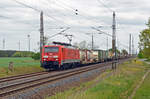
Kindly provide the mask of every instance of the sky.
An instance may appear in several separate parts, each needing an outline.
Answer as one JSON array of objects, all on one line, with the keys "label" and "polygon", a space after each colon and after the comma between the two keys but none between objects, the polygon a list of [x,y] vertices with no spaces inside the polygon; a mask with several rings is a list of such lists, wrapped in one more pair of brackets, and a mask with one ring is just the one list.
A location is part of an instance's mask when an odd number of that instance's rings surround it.
[{"label": "sky", "polygon": [[[100,30],[112,35],[112,11],[116,11],[116,23],[117,47],[120,49],[128,49],[129,41],[129,34],[131,33],[134,38],[134,42],[135,50],[138,50],[138,45],[139,39],[138,37],[141,31],[146,28],[146,24],[149,18],[150,2],[149,0],[91,0],[36,0],[0,0],[0,39],[0,50],[19,50],[19,41],[20,43],[20,50],[24,51],[28,51],[28,39],[27,35],[30,35],[31,50],[36,52],[39,46],[37,43],[40,39],[40,31],[39,33],[40,25],[40,11],[44,11],[44,35],[48,37],[50,42],[52,41],[67,42],[68,44],[68,39],[62,35],[58,35],[51,38],[51,36],[58,33],[69,26],[71,28],[64,32],[64,33],[69,35],[73,35],[73,39],[72,44],[76,42],[79,43],[84,40],[89,43],[91,43],[91,33],[95,34],[94,35],[94,45],[98,45],[100,49],[107,49],[107,36],[108,38],[108,44],[111,49],[111,44],[112,38],[104,34],[98,34],[99,32],[91,28],[92,27],[99,28]],[[5,38],[5,49],[3,49],[3,41]],[[59,28],[63,27],[63,29]]]}]

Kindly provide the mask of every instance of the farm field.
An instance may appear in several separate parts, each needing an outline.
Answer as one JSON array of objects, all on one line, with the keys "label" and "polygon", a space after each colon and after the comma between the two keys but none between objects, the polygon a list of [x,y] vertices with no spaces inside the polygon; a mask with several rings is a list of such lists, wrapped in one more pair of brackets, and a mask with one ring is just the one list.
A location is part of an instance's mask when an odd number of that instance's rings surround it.
[{"label": "farm field", "polygon": [[[133,94],[134,90],[142,79],[145,73],[150,69],[150,65],[147,64],[141,61],[136,61],[132,60],[134,61],[129,61],[119,65],[118,69],[115,71],[108,71],[104,73],[103,72],[100,76],[93,80],[86,83],[81,84],[81,86],[72,88],[71,89],[61,93],[59,93],[53,96],[45,98],[48,99],[127,99]],[[150,93],[150,87],[149,82],[150,84],[150,77],[149,79],[150,73],[146,78],[144,82],[141,87],[137,90],[135,95],[132,97],[135,99],[150,99],[150,96],[149,91]],[[112,75],[107,77],[106,76],[111,73],[114,75]],[[100,80],[104,77],[105,77],[107,78],[102,80]]]},{"label": "farm field", "polygon": [[[5,57],[1,57],[0,60],[0,77],[3,77],[15,75],[29,73],[34,72],[38,72],[43,70],[40,66],[40,62],[38,61],[36,61],[29,57],[21,57],[13,58]],[[9,62],[13,62],[14,64],[14,68],[13,72],[9,71],[8,68]]]},{"label": "farm field", "polygon": [[1,58],[0,59],[0,67],[8,67],[9,62],[14,62],[14,65],[15,67],[20,66],[33,66],[40,65],[39,61],[36,61],[29,57],[19,57],[15,58],[11,57],[13,58],[9,57],[11,58],[3,57]]}]

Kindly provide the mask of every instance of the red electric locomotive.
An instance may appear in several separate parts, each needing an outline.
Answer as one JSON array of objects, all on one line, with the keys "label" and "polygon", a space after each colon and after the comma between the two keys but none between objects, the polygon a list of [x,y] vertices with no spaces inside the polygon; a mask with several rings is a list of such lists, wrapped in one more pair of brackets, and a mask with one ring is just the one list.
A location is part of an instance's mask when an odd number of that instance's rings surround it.
[{"label": "red electric locomotive", "polygon": [[72,67],[78,65],[76,64],[80,64],[80,55],[79,50],[72,47],[68,44],[56,42],[53,43],[56,45],[46,45],[43,47],[42,54],[42,62],[41,66],[46,69],[63,69]]}]

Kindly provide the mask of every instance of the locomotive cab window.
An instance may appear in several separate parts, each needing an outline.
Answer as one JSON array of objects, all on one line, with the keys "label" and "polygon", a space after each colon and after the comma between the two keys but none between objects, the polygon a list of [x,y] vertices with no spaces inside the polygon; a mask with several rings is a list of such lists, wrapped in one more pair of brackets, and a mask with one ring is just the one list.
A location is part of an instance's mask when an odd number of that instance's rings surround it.
[{"label": "locomotive cab window", "polygon": [[45,53],[52,52],[58,52],[59,50],[59,48],[57,47],[45,47]]}]

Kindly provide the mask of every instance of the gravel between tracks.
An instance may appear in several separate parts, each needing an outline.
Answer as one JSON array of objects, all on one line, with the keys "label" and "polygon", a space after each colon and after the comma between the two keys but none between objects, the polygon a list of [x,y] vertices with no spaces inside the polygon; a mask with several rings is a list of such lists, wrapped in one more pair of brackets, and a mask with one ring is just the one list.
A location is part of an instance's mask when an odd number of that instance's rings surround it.
[{"label": "gravel between tracks", "polygon": [[[53,95],[58,92],[60,91],[64,91],[63,90],[68,88],[66,87],[70,87],[76,85],[78,84],[76,83],[83,82],[83,78],[85,80],[86,78],[86,82],[89,78],[89,77],[96,76],[94,75],[99,74],[103,70],[107,68],[109,68],[110,70],[111,66],[108,67],[103,67],[96,70],[94,70],[87,72],[74,76],[64,79],[60,80],[61,81],[54,82],[50,84],[46,84],[42,86],[35,88],[31,90],[25,91],[24,92],[17,95],[11,96],[6,98],[9,99],[43,99],[43,98],[46,94]],[[66,86],[63,88],[61,88],[61,86]],[[44,94],[41,93],[45,92],[44,93]]]},{"label": "gravel between tracks", "polygon": [[1,83],[0,84],[0,88],[10,85],[12,85],[19,82],[19,83],[23,82],[27,81],[25,82],[30,81],[36,79],[42,78],[48,76],[49,76],[53,73],[53,74],[57,74],[59,72],[52,72],[52,73],[43,74],[29,77],[25,78],[21,78],[16,80],[9,81]]},{"label": "gravel between tracks", "polygon": [[49,84],[45,84],[38,87],[37,87],[27,90],[17,93],[19,94],[13,95],[12,95],[8,97],[2,98],[5,99],[42,99],[45,97],[43,96],[49,95],[49,96],[53,95],[58,92],[63,91],[66,89],[67,89],[73,86],[77,86],[81,84],[79,83],[85,82],[92,79],[96,77],[96,75],[99,75],[103,71],[107,69],[111,69],[112,68],[111,65],[110,66],[102,67],[98,69],[90,71],[80,74],[73,76],[63,79],[62,79],[58,81],[53,82]]}]

